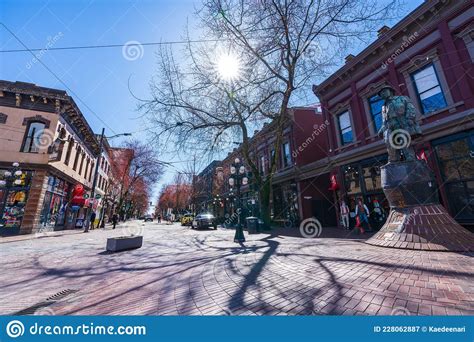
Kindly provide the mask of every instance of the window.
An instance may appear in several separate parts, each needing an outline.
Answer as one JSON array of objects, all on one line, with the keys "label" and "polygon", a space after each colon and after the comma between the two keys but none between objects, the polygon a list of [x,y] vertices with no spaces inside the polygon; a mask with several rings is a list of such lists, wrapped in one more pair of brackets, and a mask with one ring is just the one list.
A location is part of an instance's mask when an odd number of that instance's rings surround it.
[{"label": "window", "polygon": [[86,166],[84,172],[84,178],[87,178],[87,174],[89,170],[89,167],[90,161],[88,156],[86,159]]},{"label": "window", "polygon": [[73,146],[74,146],[74,140],[70,139],[68,143],[68,147],[65,159],[64,164],[68,165],[69,163],[70,158]]},{"label": "window", "polygon": [[21,152],[34,153],[38,153],[41,146],[41,138],[44,132],[45,124],[40,122],[31,122],[28,127],[27,134],[25,137]]},{"label": "window", "polygon": [[260,167],[262,175],[265,175],[265,156],[261,156],[260,159]]},{"label": "window", "polygon": [[79,158],[80,155],[82,150],[80,150],[82,149],[78,146],[76,150],[76,152],[73,165],[73,170],[76,171]]},{"label": "window", "polygon": [[290,146],[289,142],[284,142],[282,150],[283,156],[282,161],[283,159],[283,167],[286,167],[292,164],[291,156]]},{"label": "window", "polygon": [[382,125],[383,118],[382,117],[382,107],[384,103],[384,100],[377,95],[375,95],[368,98],[369,107],[373,125],[375,132],[377,133],[380,129]]},{"label": "window", "polygon": [[447,105],[445,97],[442,90],[435,70],[433,65],[429,63],[429,65],[420,70],[417,71],[412,74],[412,79],[417,92],[420,104],[423,114],[430,113],[446,107]]},{"label": "window", "polygon": [[340,130],[341,145],[344,145],[352,142],[353,140],[353,136],[351,124],[350,115],[348,111],[346,111],[338,116],[339,132]]},{"label": "window", "polygon": [[94,162],[91,163],[91,168],[89,174],[88,180],[91,181],[92,177],[92,175],[94,168],[95,164],[94,166]]},{"label": "window", "polygon": [[85,157],[85,153],[83,151],[81,158],[81,160],[78,173],[79,173],[80,176],[82,173],[84,162]]}]

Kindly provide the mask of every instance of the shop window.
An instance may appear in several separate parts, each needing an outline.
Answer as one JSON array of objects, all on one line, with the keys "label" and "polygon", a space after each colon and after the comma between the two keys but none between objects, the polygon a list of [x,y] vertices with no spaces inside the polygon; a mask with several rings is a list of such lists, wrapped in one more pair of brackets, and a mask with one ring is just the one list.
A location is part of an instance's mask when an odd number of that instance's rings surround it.
[{"label": "shop window", "polygon": [[433,142],[434,145],[439,167],[445,188],[447,199],[447,203],[455,219],[465,222],[474,222],[474,161],[473,157],[474,145],[474,132],[468,132],[459,135],[438,140]]},{"label": "shop window", "polygon": [[379,131],[382,125],[383,118],[382,117],[382,107],[384,103],[384,101],[380,96],[376,95],[375,95],[368,98],[370,112],[372,120],[372,122],[375,132]]},{"label": "shop window", "polygon": [[380,169],[378,166],[374,165],[372,166],[364,167],[362,168],[364,180],[366,191],[371,191],[382,190]]},{"label": "shop window", "polygon": [[423,114],[427,114],[441,109],[446,107],[447,103],[433,64],[430,64],[415,72],[411,75],[418,97]]},{"label": "shop window", "polygon": [[348,166],[344,168],[344,182],[346,189],[346,193],[351,194],[359,193],[362,191],[360,181],[359,170],[357,166],[356,167],[352,166]]},{"label": "shop window", "polygon": [[41,122],[29,122],[28,126],[22,147],[21,152],[32,153],[38,153],[41,146],[41,138],[44,133],[45,124]]},{"label": "shop window", "polygon": [[347,111],[339,115],[338,114],[339,134],[340,132],[341,145],[344,145],[352,142],[353,140],[353,132],[351,124],[350,115],[348,111]]},{"label": "shop window", "polygon": [[282,151],[283,167],[286,167],[291,165],[292,164],[291,155],[290,146],[289,142],[285,142],[283,145]]}]

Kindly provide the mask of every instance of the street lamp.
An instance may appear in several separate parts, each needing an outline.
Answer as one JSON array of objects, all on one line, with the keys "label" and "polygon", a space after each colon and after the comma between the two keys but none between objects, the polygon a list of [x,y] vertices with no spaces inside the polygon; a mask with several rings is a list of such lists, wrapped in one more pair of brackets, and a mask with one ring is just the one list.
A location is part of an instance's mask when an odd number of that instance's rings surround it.
[{"label": "street lamp", "polygon": [[245,239],[242,226],[242,203],[240,190],[242,185],[248,185],[248,179],[246,169],[244,165],[241,162],[239,158],[235,158],[234,163],[231,165],[230,170],[229,185],[233,188],[235,187],[236,191],[238,222],[234,238],[234,242],[240,243],[245,242]]}]

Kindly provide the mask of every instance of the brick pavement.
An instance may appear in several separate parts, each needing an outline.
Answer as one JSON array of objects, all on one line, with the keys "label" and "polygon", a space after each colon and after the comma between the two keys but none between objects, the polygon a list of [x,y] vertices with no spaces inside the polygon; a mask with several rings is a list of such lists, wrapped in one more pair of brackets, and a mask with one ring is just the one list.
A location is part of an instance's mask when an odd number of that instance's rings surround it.
[{"label": "brick pavement", "polygon": [[[19,241],[0,244],[2,265],[0,277],[0,313],[99,315],[385,315],[394,314],[429,315],[474,315],[474,269],[473,254],[399,250],[366,245],[360,237],[344,236],[342,232],[331,230],[319,238],[305,239],[293,234],[271,234],[246,235],[248,241],[242,246],[232,243],[234,231],[223,229],[204,231],[196,231],[176,225],[160,225],[153,223],[132,222],[128,226],[115,230],[99,230],[86,234],[71,234]],[[113,254],[104,253],[106,238],[131,233],[141,232],[145,236],[142,249]]]}]

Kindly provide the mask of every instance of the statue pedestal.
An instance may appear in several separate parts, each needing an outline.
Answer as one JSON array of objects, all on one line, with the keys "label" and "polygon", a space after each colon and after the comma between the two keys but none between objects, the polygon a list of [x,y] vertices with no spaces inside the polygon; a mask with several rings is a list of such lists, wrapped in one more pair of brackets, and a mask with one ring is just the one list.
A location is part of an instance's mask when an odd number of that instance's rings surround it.
[{"label": "statue pedestal", "polygon": [[474,251],[474,235],[456,222],[439,203],[436,186],[431,172],[424,162],[416,160],[416,161],[389,163],[381,167],[381,176],[383,189],[391,208],[389,215],[386,222],[379,232],[365,242],[369,244],[384,247],[417,250],[450,251],[464,252]]}]

